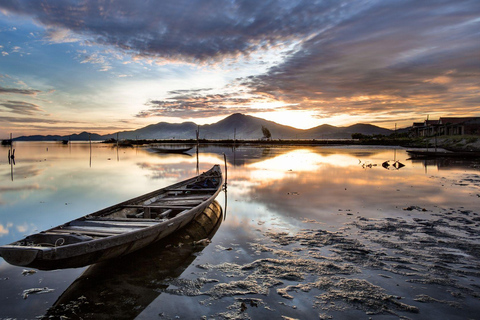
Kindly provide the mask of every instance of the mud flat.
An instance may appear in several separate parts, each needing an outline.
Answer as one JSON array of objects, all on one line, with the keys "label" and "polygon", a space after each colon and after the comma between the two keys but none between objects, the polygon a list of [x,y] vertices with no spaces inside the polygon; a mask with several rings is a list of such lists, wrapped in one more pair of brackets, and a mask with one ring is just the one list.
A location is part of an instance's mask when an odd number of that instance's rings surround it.
[{"label": "mud flat", "polygon": [[[448,208],[436,207],[432,211],[413,204],[398,209],[398,217],[368,217],[345,211],[338,213],[345,217],[344,222],[333,231],[320,221],[305,218],[302,222],[305,227],[295,232],[287,231],[279,224],[278,228],[262,228],[266,221],[258,221],[258,237],[244,248],[235,244],[231,247],[217,245],[216,250],[220,262],[216,264],[211,262],[197,264],[189,279],[175,280],[169,283],[174,286],[164,291],[171,295],[196,297],[199,304],[208,308],[203,319],[259,319],[265,317],[275,317],[281,319],[303,319],[307,318],[336,319],[476,319],[480,310],[480,212],[464,208]],[[226,257],[247,253],[252,259],[242,264]],[[478,188],[476,179],[463,179],[471,187]]]}]

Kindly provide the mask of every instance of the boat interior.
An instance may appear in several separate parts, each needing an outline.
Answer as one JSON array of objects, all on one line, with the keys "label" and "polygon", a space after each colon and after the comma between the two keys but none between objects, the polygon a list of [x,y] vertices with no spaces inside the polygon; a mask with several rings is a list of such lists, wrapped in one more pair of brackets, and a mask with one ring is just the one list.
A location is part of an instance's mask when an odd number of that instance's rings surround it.
[{"label": "boat interior", "polygon": [[150,227],[165,222],[174,217],[182,214],[208,200],[217,189],[218,185],[221,181],[218,176],[204,176],[191,184],[176,188],[166,188],[159,194],[141,201],[121,204],[99,214],[92,214],[72,221],[65,224],[40,233],[29,236],[14,244],[24,246],[35,246],[54,247],[88,241],[127,233]]}]

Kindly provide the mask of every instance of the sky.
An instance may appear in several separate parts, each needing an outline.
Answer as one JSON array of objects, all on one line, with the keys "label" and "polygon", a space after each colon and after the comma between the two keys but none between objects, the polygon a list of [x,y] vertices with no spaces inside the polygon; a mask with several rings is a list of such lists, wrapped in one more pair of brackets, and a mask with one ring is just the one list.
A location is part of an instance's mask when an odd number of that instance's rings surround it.
[{"label": "sky", "polygon": [[87,131],[102,134],[135,129],[163,121],[173,123],[192,121],[198,124],[212,123],[238,112],[304,129],[326,124],[344,126],[356,123],[370,123],[387,128],[404,127],[423,120],[449,116],[480,116],[480,0],[434,0],[287,0],[283,1],[255,0],[100,0],[1,0],[0,5],[0,139],[8,136],[60,134],[65,135]]}]

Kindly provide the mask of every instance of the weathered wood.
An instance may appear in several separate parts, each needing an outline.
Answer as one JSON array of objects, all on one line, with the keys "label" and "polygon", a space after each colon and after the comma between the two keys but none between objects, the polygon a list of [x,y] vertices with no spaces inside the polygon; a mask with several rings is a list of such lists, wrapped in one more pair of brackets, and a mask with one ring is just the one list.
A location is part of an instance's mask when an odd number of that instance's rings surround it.
[{"label": "weathered wood", "polygon": [[171,200],[180,201],[199,200],[206,200],[206,197],[208,200],[208,196],[206,195],[195,195],[187,196],[181,195],[183,196],[171,196],[163,198],[161,198],[155,201],[154,203],[156,203],[159,201],[173,201]]},{"label": "weathered wood", "polygon": [[[193,189],[187,189],[186,186],[196,183],[199,179],[195,177],[123,202],[95,212],[66,224],[45,231],[50,236],[72,240],[61,245],[52,247],[49,243],[42,247],[42,243],[32,247],[25,242],[28,237],[8,245],[0,246],[0,254],[6,262],[19,266],[34,268],[45,270],[80,267],[124,255],[141,248],[168,235],[192,221],[198,213],[211,203],[221,190],[222,174],[219,166],[215,165],[207,174],[216,177],[214,184],[217,188]],[[94,237],[91,239],[73,242],[73,235],[81,235]],[[134,214],[141,210],[147,218],[133,217],[126,218],[125,214]],[[172,195],[170,190],[180,190],[181,197]],[[163,220],[149,219],[149,211],[152,218],[156,215]],[[136,208],[140,210],[129,210],[125,208]]]},{"label": "weathered wood", "polygon": [[148,206],[142,205],[126,205],[123,207],[130,208],[139,208],[143,209],[148,208],[153,209],[151,208],[166,209],[189,209],[193,208],[193,206],[177,205],[170,205],[166,204],[168,205],[146,205]]},{"label": "weathered wood", "polygon": [[93,221],[109,221],[116,222],[114,221],[123,222],[156,222],[156,223],[160,222],[159,220],[155,219],[134,218],[121,218],[115,217],[117,218],[101,217],[88,217],[84,220]]},{"label": "weathered wood", "polygon": [[84,231],[89,232],[89,231],[106,233],[119,234],[126,233],[143,229],[144,228],[131,228],[109,227],[103,227],[97,226],[99,227],[89,226],[66,226],[58,230],[66,230],[82,232]]},{"label": "weathered wood", "polygon": [[166,191],[180,191],[187,192],[185,191],[192,192],[198,192],[202,191],[203,192],[207,192],[209,193],[216,190],[215,188],[202,188],[194,189],[196,188],[182,189],[184,188],[178,189],[173,188],[171,189],[166,189]]},{"label": "weathered wood", "polygon": [[152,218],[151,217],[151,207],[147,206],[146,207],[145,205],[144,210],[143,218],[148,219]]},{"label": "weathered wood", "polygon": [[73,234],[86,235],[91,236],[108,237],[118,235],[121,233],[111,233],[103,232],[83,231],[76,231],[57,229],[53,229],[48,231],[50,233],[63,234],[68,235]]},{"label": "weathered wood", "polygon": [[99,221],[95,220],[86,220],[80,221],[82,220],[73,221],[68,225],[72,226],[91,226],[114,227],[137,228],[149,227],[157,224],[162,222],[158,220],[154,221],[156,222],[142,221],[142,219],[138,219],[135,221],[112,221],[114,220],[107,221],[103,220]]},{"label": "weathered wood", "polygon": [[173,210],[169,209],[165,211],[158,215],[158,217],[162,219],[166,219],[168,216]]}]

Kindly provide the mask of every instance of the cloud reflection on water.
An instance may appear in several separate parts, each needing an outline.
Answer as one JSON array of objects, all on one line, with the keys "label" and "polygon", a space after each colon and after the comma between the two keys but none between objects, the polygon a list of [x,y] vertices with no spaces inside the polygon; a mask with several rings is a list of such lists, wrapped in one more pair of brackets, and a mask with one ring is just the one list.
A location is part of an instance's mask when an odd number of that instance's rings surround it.
[{"label": "cloud reflection on water", "polygon": [[[403,149],[363,147],[258,147],[243,146],[236,149],[217,146],[201,146],[199,160],[201,172],[217,163],[223,165],[223,153],[228,157],[228,206],[222,193],[217,199],[226,213],[226,219],[218,231],[215,246],[232,247],[231,251],[219,249],[214,252],[207,250],[198,258],[204,263],[230,262],[244,264],[270,253],[262,251],[262,245],[268,246],[268,234],[284,233],[297,234],[305,227],[344,233],[345,237],[361,236],[363,229],[353,235],[355,222],[366,229],[379,220],[397,219],[399,228],[409,223],[414,234],[420,224],[410,222],[418,217],[426,219],[444,208],[463,207],[467,210],[478,208],[479,183],[459,185],[458,180],[463,177],[476,182],[478,170],[466,167],[428,166],[426,171],[423,163],[407,160],[407,153]],[[10,190],[0,209],[0,244],[10,243],[35,230],[41,230],[165,186],[196,174],[196,158],[153,154],[139,148],[120,150],[118,160],[116,150],[99,144],[93,147],[91,168],[89,164],[89,144],[64,147],[59,144],[26,143],[16,146],[24,154],[29,154],[27,163],[37,160],[38,175],[15,176],[14,182],[4,178],[0,183],[0,190]],[[78,275],[78,269],[53,273],[41,273],[43,285],[51,287],[60,281],[58,288],[68,286]],[[46,302],[50,296],[39,296],[22,302],[26,309],[39,310],[50,304],[35,304],[36,300]],[[152,311],[156,314],[172,301],[170,295],[162,295],[161,299],[152,304]],[[382,162],[395,159],[406,165],[399,170],[386,170],[381,166]],[[18,292],[10,288],[0,302],[7,302],[18,296]],[[411,205],[431,211],[403,210]],[[0,175],[11,168],[2,162],[0,166]],[[195,277],[195,265],[183,274]],[[181,297],[182,302],[196,306],[189,297]],[[268,297],[277,305],[279,297],[273,294]],[[25,316],[11,313],[10,318]],[[11,270],[2,263],[2,270]],[[25,158],[19,157],[19,167]],[[36,184],[39,188],[27,188]],[[361,166],[366,163],[372,167]],[[21,191],[26,187],[28,192]]]}]

